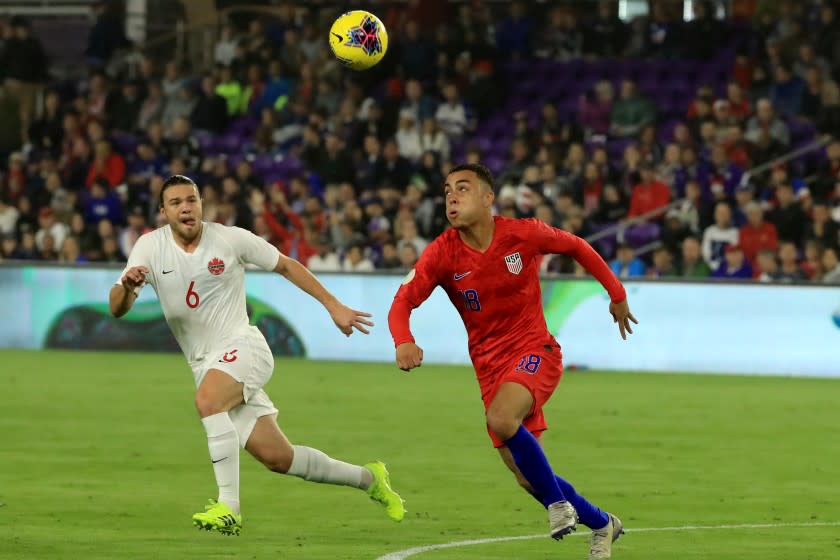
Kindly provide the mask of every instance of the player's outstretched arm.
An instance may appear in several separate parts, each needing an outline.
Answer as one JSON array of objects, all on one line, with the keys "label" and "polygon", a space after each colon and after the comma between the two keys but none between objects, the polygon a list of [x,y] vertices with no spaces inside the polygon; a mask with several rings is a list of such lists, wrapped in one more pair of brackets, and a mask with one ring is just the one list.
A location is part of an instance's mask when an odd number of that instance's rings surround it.
[{"label": "player's outstretched arm", "polygon": [[369,334],[367,327],[371,327],[375,324],[369,320],[370,313],[355,310],[343,304],[321,284],[321,283],[309,270],[296,260],[281,254],[274,271],[285,277],[296,286],[312,296],[326,308],[337,327],[346,335],[350,336],[355,329],[365,334]]},{"label": "player's outstretched arm", "polygon": [[144,284],[145,280],[145,275],[149,272],[147,268],[143,266],[136,266],[127,270],[121,280],[121,284],[114,285],[111,290],[109,296],[109,308],[112,315],[118,318],[126,314],[131,308],[137,296],[136,290]]}]

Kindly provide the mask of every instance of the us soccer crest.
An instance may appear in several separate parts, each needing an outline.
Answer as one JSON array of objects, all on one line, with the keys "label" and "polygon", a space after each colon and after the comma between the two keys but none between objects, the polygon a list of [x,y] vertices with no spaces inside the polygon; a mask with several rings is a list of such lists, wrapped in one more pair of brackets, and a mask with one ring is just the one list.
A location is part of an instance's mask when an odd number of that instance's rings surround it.
[{"label": "us soccer crest", "polygon": [[504,257],[505,262],[508,270],[513,274],[518,275],[521,271],[523,266],[521,257],[519,251]]},{"label": "us soccer crest", "polygon": [[218,258],[213,258],[208,264],[208,271],[213,275],[217,276],[223,273],[225,269],[225,262]]}]

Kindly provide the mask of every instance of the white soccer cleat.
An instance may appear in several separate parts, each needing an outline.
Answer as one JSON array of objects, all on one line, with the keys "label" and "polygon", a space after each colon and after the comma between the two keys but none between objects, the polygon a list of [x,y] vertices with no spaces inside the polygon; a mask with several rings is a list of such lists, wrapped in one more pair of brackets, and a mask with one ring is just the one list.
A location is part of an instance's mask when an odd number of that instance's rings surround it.
[{"label": "white soccer cleat", "polygon": [[596,560],[607,559],[611,557],[611,551],[612,543],[618,539],[625,532],[621,520],[608,512],[609,521],[605,527],[592,531],[590,542],[589,560]]},{"label": "white soccer cleat", "polygon": [[550,529],[550,536],[556,540],[560,540],[566,535],[576,530],[577,516],[576,512],[572,505],[567,501],[561,501],[550,504],[547,509],[548,509]]}]

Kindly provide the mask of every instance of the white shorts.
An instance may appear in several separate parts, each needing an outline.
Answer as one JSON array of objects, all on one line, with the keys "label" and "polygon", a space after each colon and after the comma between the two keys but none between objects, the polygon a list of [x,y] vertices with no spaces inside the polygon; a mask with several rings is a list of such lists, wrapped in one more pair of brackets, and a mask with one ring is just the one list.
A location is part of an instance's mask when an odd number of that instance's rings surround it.
[{"label": "white shorts", "polygon": [[236,429],[241,447],[245,447],[258,418],[267,415],[277,416],[278,411],[263,388],[273,375],[274,359],[269,346],[260,332],[255,329],[247,333],[234,336],[224,348],[211,354],[212,358],[197,365],[193,370],[197,388],[209,369],[218,369],[244,385],[243,390],[244,403],[230,410],[229,415]]}]

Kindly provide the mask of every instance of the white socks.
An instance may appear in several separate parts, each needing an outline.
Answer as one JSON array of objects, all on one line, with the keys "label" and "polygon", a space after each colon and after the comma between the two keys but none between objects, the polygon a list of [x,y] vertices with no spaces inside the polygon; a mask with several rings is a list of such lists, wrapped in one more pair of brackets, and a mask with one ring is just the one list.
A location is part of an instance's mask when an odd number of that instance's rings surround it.
[{"label": "white socks", "polygon": [[294,454],[292,462],[287,474],[299,477],[305,480],[314,482],[350,486],[364,490],[368,488],[372,482],[372,475],[369,470],[363,467],[346,463],[332,458],[319,450],[309,447],[293,445]]},{"label": "white socks", "polygon": [[207,433],[209,453],[212,462],[219,491],[218,501],[226,504],[236,513],[240,513],[239,488],[239,459],[240,447],[236,430],[227,412],[222,412],[203,418],[202,422]]}]

